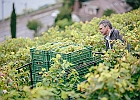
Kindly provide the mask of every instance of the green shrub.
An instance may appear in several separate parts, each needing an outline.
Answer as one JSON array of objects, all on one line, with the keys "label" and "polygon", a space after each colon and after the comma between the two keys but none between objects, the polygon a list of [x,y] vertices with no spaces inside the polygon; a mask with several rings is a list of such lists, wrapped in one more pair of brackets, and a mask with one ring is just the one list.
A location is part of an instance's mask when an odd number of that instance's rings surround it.
[{"label": "green shrub", "polygon": [[32,21],[28,21],[27,26],[30,30],[34,30],[35,33],[34,34],[35,38],[37,35],[39,30],[42,28],[43,24],[38,20],[30,20]]}]

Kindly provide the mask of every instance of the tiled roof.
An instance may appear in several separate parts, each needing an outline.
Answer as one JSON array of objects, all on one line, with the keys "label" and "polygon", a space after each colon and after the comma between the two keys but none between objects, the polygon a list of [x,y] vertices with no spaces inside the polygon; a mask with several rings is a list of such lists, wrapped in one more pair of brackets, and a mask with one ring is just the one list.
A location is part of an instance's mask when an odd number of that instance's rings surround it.
[{"label": "tiled roof", "polygon": [[[78,5],[77,0],[76,1],[74,7],[74,9],[72,13],[73,14],[77,15],[80,19],[82,21],[86,21],[90,20],[94,17],[101,17],[104,11],[104,10],[108,9],[112,9],[113,10],[118,14],[122,14],[122,13],[130,11],[132,8],[131,6],[130,8],[130,6],[126,4],[125,0],[92,0],[85,2],[82,3],[82,7],[78,9],[79,6],[76,5]],[[75,9],[76,7],[76,11]]]}]

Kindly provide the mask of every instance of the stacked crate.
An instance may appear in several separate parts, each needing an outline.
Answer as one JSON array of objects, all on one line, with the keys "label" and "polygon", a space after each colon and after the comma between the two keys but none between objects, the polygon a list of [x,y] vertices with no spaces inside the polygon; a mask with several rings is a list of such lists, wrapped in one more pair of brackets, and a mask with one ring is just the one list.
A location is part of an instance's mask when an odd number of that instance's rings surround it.
[{"label": "stacked crate", "polygon": [[[90,46],[85,46],[83,49],[74,51],[73,52],[63,53],[56,50],[55,52],[55,50],[51,50],[50,58],[55,58],[57,54],[60,54],[62,59],[65,60],[66,60],[71,63],[76,65],[77,67],[77,64],[84,62],[85,62],[89,61],[93,59],[92,56],[92,47]],[[70,44],[70,45],[62,47],[59,49],[63,48],[64,49],[68,47],[69,46],[73,45],[74,44]],[[79,46],[81,45],[77,45],[75,46]]]},{"label": "stacked crate", "polygon": [[30,49],[31,59],[32,67],[31,65],[31,69],[32,77],[31,75],[32,79],[32,82],[30,83],[34,83],[31,85],[34,86],[37,82],[41,82],[42,80],[42,74],[39,73],[42,71],[42,67],[43,68],[47,69],[45,70],[48,71],[51,64],[50,63],[51,58],[50,58],[51,56],[50,55],[51,53],[49,52],[53,49],[58,48],[60,47],[69,45],[71,43],[66,42],[68,43],[64,42],[66,43],[59,42],[55,42],[53,43],[47,43],[44,45],[39,46],[36,48],[32,48]]},{"label": "stacked crate", "polygon": [[[32,66],[32,74],[33,84],[37,84],[35,83],[43,81],[42,80],[42,75],[38,73],[42,71],[42,68],[45,68],[47,72],[48,70],[49,72],[50,65],[54,63],[53,62],[52,58],[55,58],[57,54],[60,54],[62,59],[62,60],[66,60],[74,65],[70,68],[71,70],[72,68],[76,69],[80,76],[81,76],[81,80],[83,80],[82,78],[85,74],[89,72],[88,70],[92,65],[96,65],[97,63],[101,62],[101,56],[99,55],[93,57],[92,51],[92,47],[90,46],[84,46],[84,48],[82,49],[71,52],[66,53],[60,52],[56,49],[64,49],[71,45],[77,46],[81,46],[82,45],[72,44],[68,44],[64,45],[60,45],[62,46],[56,48],[56,47],[50,49],[52,50],[38,50],[35,48],[30,49],[31,54]],[[66,70],[67,74],[63,77],[67,77],[67,75],[68,75],[70,71],[67,68]],[[67,79],[65,78],[64,79],[67,83]],[[58,44],[60,44],[59,42]]]},{"label": "stacked crate", "polygon": [[42,76],[43,75],[39,74],[42,70],[42,68],[45,68],[47,72],[49,69],[49,65],[50,67],[49,63],[50,59],[49,60],[49,55],[48,51],[40,50],[36,50],[36,48],[31,48],[33,49],[30,49],[31,56],[32,68],[32,72],[33,84],[37,84],[35,83],[43,81],[42,80]]}]

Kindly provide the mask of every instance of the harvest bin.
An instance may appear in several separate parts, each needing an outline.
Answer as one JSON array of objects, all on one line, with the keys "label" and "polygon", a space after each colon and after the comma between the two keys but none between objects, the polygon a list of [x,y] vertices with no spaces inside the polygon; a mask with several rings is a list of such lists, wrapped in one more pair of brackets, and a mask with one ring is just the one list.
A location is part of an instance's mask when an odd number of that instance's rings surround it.
[{"label": "harvest bin", "polygon": [[92,51],[92,47],[90,46],[83,46],[83,48],[79,50],[74,51],[66,53],[61,52],[58,50],[62,49],[62,50],[67,48],[69,46],[80,46],[82,45],[73,44],[75,45],[71,44],[68,45],[67,43],[67,45],[59,47],[53,49],[53,48],[47,51],[48,50],[37,50],[36,48],[32,48],[30,49],[31,57],[31,64],[32,62],[31,68],[31,72],[32,78],[31,82],[32,84],[30,85],[35,86],[37,82],[41,82],[42,80],[42,75],[39,74],[39,72],[43,69],[41,68],[45,68],[47,72],[48,70],[49,72],[50,65],[54,63],[53,62],[52,58],[55,58],[57,54],[60,54],[62,59],[67,61],[73,64],[72,68],[75,68],[79,74],[79,75],[83,75],[82,76],[86,74],[87,72],[88,74],[88,68],[100,62],[102,62],[101,59],[101,55],[99,54],[93,57]]},{"label": "harvest bin", "polygon": [[[84,48],[80,50],[72,51],[73,52],[64,53],[60,52],[55,49],[56,50],[51,50],[50,53],[50,57],[51,59],[56,57],[57,54],[60,54],[62,59],[62,60],[66,60],[71,63],[77,65],[77,64],[89,61],[93,59],[92,54],[92,47],[90,46],[84,46]],[[64,46],[66,47],[62,47],[59,49],[63,48],[61,49],[67,49],[68,46]],[[81,45],[77,45],[75,46],[79,46]],[[52,59],[51,62],[52,63],[53,63]],[[73,45],[68,45],[71,46]]]},{"label": "harvest bin", "polygon": [[32,63],[31,67],[32,77],[32,82],[30,83],[34,83],[30,85],[34,86],[37,82],[41,82],[42,80],[42,75],[39,74],[40,71],[41,73],[42,68],[45,68],[47,72],[49,70],[49,66],[50,66],[49,62],[50,60],[48,51],[42,50],[37,50],[36,48],[32,48],[30,49],[31,59],[31,63]]},{"label": "harvest bin", "polygon": [[[78,64],[80,65],[75,65],[70,68],[65,70],[66,74],[65,72],[64,79],[65,83],[66,83],[72,79],[67,79],[68,74],[72,73],[71,72],[71,69],[75,69],[78,73],[80,77],[80,80],[78,81],[82,82],[86,80],[84,77],[88,72],[89,74],[89,69],[91,66],[95,66],[98,65],[98,64],[103,62],[103,60],[101,60],[101,54],[98,54],[98,55],[94,57],[88,61],[83,63]],[[77,89],[77,85],[75,84],[74,90],[76,90]]]}]

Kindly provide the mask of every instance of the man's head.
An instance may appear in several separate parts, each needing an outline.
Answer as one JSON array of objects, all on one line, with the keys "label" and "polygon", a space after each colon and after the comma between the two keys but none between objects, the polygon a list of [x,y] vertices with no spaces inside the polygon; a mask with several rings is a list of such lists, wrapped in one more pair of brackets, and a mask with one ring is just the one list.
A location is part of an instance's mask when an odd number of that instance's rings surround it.
[{"label": "man's head", "polygon": [[102,34],[102,35],[106,36],[109,35],[110,30],[112,29],[112,25],[110,21],[108,20],[102,20],[99,24],[99,30]]}]

